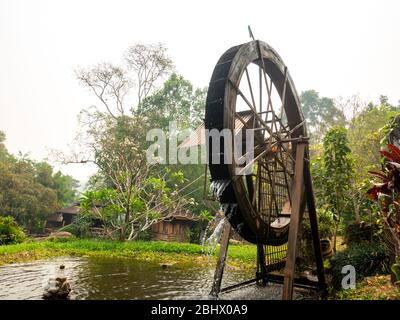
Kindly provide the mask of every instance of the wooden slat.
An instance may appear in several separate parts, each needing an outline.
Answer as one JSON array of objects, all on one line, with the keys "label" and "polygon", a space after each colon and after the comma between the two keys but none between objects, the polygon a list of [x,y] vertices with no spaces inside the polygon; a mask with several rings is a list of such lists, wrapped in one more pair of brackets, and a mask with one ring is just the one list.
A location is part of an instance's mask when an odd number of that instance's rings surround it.
[{"label": "wooden slat", "polygon": [[304,183],[304,159],[306,142],[299,142],[296,147],[296,156],[294,184],[294,192],[292,196],[292,208],[291,221],[289,229],[288,246],[284,279],[284,283],[282,297],[283,300],[292,300],[295,265],[298,234],[299,225],[301,217],[301,205]]},{"label": "wooden slat", "polygon": [[225,221],[222,237],[220,245],[220,251],[216,269],[215,271],[213,283],[211,293],[210,291],[210,296],[214,297],[218,297],[221,288],[222,278],[226,260],[229,241],[232,230],[230,223],[227,221]]}]

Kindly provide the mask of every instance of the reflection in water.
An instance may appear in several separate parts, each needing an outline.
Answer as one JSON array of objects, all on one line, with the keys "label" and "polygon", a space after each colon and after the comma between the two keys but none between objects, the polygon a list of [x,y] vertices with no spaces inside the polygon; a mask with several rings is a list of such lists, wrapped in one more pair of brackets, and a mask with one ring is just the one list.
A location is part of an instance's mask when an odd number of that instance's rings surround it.
[{"label": "reflection in water", "polygon": [[[42,260],[29,263],[13,264],[0,267],[0,299],[42,299],[43,288],[49,277],[53,276],[61,264],[65,265],[65,273],[72,287],[71,299],[203,299],[207,299],[212,283],[214,269],[209,265],[175,265],[163,268],[157,263],[139,261],[127,259],[109,258],[81,258],[66,257],[49,260]],[[270,285],[266,288],[260,288],[252,286],[221,295],[220,299],[279,299],[281,295],[281,287],[277,285]],[[224,274],[223,287],[247,280],[254,276],[254,272],[233,271],[228,268]]]}]

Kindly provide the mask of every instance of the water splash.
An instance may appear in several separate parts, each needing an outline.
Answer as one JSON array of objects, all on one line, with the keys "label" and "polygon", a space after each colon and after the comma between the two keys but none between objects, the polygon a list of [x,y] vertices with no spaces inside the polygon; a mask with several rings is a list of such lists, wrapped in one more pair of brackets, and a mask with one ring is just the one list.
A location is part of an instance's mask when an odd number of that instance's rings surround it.
[{"label": "water splash", "polygon": [[221,201],[222,196],[225,190],[231,182],[230,180],[225,179],[222,179],[218,180],[213,180],[210,185],[210,192],[213,197],[218,201]]},{"label": "water splash", "polygon": [[205,251],[208,255],[212,255],[215,251],[216,247],[220,240],[222,235],[225,223],[228,223],[226,217],[223,217],[215,228],[212,234],[202,243],[203,247],[203,248],[207,249]]}]

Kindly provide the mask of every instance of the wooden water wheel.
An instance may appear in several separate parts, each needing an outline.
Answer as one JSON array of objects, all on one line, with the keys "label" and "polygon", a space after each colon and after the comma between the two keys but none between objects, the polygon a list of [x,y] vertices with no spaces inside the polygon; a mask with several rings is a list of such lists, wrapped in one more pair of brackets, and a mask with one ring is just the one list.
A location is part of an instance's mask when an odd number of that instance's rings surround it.
[{"label": "wooden water wheel", "polygon": [[[213,71],[208,91],[206,103],[205,122],[208,163],[211,176],[213,193],[219,201],[230,224],[244,239],[259,246],[259,263],[265,268],[263,245],[280,246],[289,242],[285,268],[293,270],[292,275],[288,276],[286,297],[291,296],[298,225],[307,203],[310,214],[310,219],[313,230],[314,246],[319,246],[318,230],[316,221],[314,200],[308,163],[308,150],[306,126],[296,90],[287,68],[276,51],[267,44],[260,41],[253,41],[230,48],[221,56]],[[322,277],[322,260],[318,251],[316,256],[321,274],[320,281],[324,281]],[[252,131],[252,143],[245,139],[244,132]],[[231,136],[222,135],[223,132],[230,132]],[[224,257],[220,257],[220,262],[224,263]],[[226,144],[227,140],[232,140],[231,144]],[[219,281],[217,273],[218,267],[215,278]],[[211,135],[216,132],[220,135]]]}]

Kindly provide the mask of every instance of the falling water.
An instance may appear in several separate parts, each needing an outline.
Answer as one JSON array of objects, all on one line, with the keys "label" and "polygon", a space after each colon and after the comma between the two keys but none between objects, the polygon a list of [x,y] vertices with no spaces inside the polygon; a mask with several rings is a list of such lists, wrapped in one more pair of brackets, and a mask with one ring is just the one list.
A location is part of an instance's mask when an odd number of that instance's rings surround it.
[{"label": "falling water", "polygon": [[[225,215],[219,222],[211,234],[210,236],[209,234],[212,226],[215,225],[216,220],[220,217],[217,215],[209,222],[207,226],[201,241],[203,248],[203,252],[211,256],[215,252],[217,244],[218,244],[222,235],[224,224],[226,220],[226,211],[223,203],[221,206],[221,211],[223,211]],[[222,196],[225,190],[231,181],[224,179],[217,180],[213,180],[210,185],[210,195],[218,201],[222,201]]]},{"label": "falling water", "polygon": [[222,179],[218,180],[213,180],[210,185],[210,192],[213,197],[218,201],[220,201],[223,193],[227,187],[231,182],[230,180]]},{"label": "falling water", "polygon": [[210,255],[211,255],[215,252],[217,244],[218,244],[221,238],[225,223],[226,223],[226,217],[223,217],[219,222],[218,224],[211,235],[205,240],[204,239],[202,244],[205,249],[206,249],[205,252]]}]

